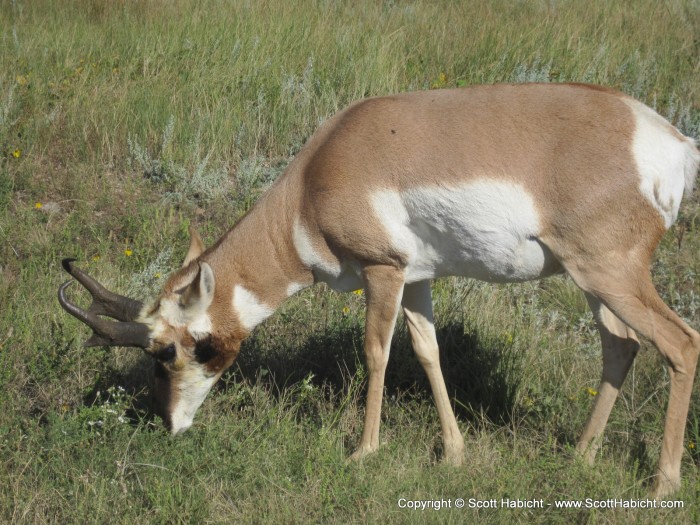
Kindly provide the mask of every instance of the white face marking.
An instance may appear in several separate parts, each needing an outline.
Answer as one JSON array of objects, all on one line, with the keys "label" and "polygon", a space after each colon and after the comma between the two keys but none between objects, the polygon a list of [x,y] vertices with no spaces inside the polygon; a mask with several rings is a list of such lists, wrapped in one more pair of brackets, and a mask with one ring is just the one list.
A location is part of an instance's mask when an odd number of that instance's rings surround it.
[{"label": "white face marking", "polygon": [[205,313],[192,322],[188,324],[187,329],[190,334],[194,339],[198,341],[206,337],[211,334],[212,330],[212,324],[211,319],[207,313]]},{"label": "white face marking", "polygon": [[[212,321],[207,311],[213,300],[215,284],[213,273],[210,266],[202,262],[198,281],[189,284],[190,290],[193,286],[197,287],[198,293],[189,296],[185,295],[177,299],[172,296],[161,298],[157,313],[149,317],[143,317],[142,321],[151,326],[153,339],[157,339],[163,332],[168,325],[174,328],[187,327],[188,331],[197,341],[212,333]],[[181,304],[184,299],[185,304]]]},{"label": "white face marking", "polygon": [[389,235],[395,248],[407,257],[408,263],[405,272],[406,282],[413,282],[445,275],[460,275],[498,282],[521,281],[543,276],[548,268],[557,268],[550,253],[536,239],[540,231],[539,220],[533,199],[521,185],[501,181],[481,180],[453,188],[437,187],[415,188],[402,193],[382,189],[371,196],[375,213]]},{"label": "white face marking", "polygon": [[155,340],[165,329],[165,322],[173,328],[177,328],[186,326],[189,333],[197,340],[199,340],[212,333],[212,321],[206,310],[201,308],[182,309],[175,301],[168,299],[162,299],[159,311],[161,319],[153,323],[152,336]]},{"label": "white face marking", "polygon": [[191,425],[195,414],[197,410],[201,405],[209,391],[218,379],[218,374],[212,375],[208,374],[203,366],[192,363],[182,373],[177,379],[178,383],[174,386],[177,390],[177,401],[170,415],[171,423],[171,433],[175,435],[188,429]]},{"label": "white face marking", "polygon": [[162,299],[160,304],[159,313],[161,318],[167,322],[171,326],[175,328],[185,326],[189,320],[186,311],[181,308],[176,301],[169,299]]},{"label": "white face marking", "polygon": [[671,226],[677,217],[684,189],[691,190],[700,160],[690,140],[680,140],[674,133],[670,124],[655,112],[643,104],[633,99],[624,99],[633,112],[636,124],[632,147],[632,151],[640,177],[640,189],[643,195],[660,214],[667,229]]},{"label": "white face marking", "polygon": [[149,321],[148,324],[151,329],[151,340],[157,340],[165,332],[167,325],[162,319],[158,319],[154,321]]},{"label": "white face marking", "polygon": [[250,331],[261,322],[272,314],[274,310],[260,301],[256,296],[241,285],[236,285],[234,289],[233,300],[233,307],[237,314],[239,319],[246,330]]}]

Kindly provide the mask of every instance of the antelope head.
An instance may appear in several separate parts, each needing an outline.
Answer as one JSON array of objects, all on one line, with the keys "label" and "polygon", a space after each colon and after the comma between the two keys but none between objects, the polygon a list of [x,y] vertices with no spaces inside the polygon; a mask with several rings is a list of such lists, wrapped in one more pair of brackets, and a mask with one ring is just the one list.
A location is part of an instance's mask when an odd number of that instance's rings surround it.
[{"label": "antelope head", "polygon": [[[65,271],[86,288],[92,297],[92,304],[85,310],[70,302],[66,296],[66,290],[73,283],[71,279],[59,287],[58,300],[65,310],[91,328],[94,334],[85,342],[85,346],[121,346],[141,348],[155,359],[154,410],[163,420],[167,428],[174,434],[184,431],[191,425],[195,413],[212,387],[236,357],[242,337],[228,337],[225,344],[213,333],[210,308],[214,299],[215,276],[208,262],[197,260],[204,250],[204,245],[195,231],[191,229],[191,245],[182,268],[170,277],[158,297],[148,303],[122,296],[108,290],[74,264],[75,259],[63,259],[62,264]],[[100,316],[112,317],[115,321],[107,320]]]}]

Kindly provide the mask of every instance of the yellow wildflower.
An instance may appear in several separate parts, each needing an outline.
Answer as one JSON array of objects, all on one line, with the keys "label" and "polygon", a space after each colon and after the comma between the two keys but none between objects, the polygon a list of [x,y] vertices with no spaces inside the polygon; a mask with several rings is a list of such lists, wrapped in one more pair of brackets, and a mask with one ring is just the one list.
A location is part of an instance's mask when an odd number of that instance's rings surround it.
[{"label": "yellow wildflower", "polygon": [[130,249],[128,248],[124,250],[124,255],[128,257],[131,257],[133,255],[133,251]]},{"label": "yellow wildflower", "polygon": [[436,89],[436,88],[440,88],[445,86],[447,82],[447,78],[445,73],[441,72],[436,80],[432,82],[431,88]]},{"label": "yellow wildflower", "polygon": [[595,390],[595,389],[588,387],[586,390],[586,391],[589,395],[593,397],[598,395],[598,391]]},{"label": "yellow wildflower", "polygon": [[43,205],[42,204],[41,202],[36,202],[34,206],[36,210],[37,209],[41,209]]},{"label": "yellow wildflower", "polygon": [[21,150],[20,149],[16,149],[12,152],[12,156],[15,158],[20,158],[21,154]]},{"label": "yellow wildflower", "polygon": [[157,279],[161,278],[161,273],[156,273],[154,277]]},{"label": "yellow wildflower", "polygon": [[691,440],[688,444],[688,449],[693,450],[696,448],[696,444]]},{"label": "yellow wildflower", "polygon": [[352,293],[359,296],[363,295],[363,290],[361,289],[359,289],[352,292]]},{"label": "yellow wildflower", "polygon": [[342,310],[343,314],[346,315],[350,313],[350,308],[348,306],[344,306]]},{"label": "yellow wildflower", "polygon": [[94,255],[92,258],[93,261],[98,261],[100,258],[100,256],[98,255]]}]

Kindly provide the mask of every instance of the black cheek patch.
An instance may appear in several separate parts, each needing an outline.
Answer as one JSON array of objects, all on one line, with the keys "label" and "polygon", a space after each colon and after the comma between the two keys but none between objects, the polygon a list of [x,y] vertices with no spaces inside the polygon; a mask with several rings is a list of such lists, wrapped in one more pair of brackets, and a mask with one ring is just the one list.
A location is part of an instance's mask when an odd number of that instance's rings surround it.
[{"label": "black cheek patch", "polygon": [[215,358],[218,354],[217,350],[213,346],[209,337],[196,342],[195,345],[194,355],[197,362],[202,363],[206,363],[210,361]]}]

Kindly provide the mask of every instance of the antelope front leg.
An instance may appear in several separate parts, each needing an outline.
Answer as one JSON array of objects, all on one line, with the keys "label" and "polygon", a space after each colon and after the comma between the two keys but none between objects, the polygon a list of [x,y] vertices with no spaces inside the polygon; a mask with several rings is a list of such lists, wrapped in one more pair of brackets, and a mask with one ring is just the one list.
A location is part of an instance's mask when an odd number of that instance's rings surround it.
[{"label": "antelope front leg", "polygon": [[364,427],[360,442],[355,452],[350,456],[350,460],[357,460],[377,450],[379,446],[379,431],[385,372],[388,359],[391,341],[404,285],[403,272],[393,267],[374,265],[363,268],[363,274],[366,296],[366,318],[364,350],[369,377]]},{"label": "antelope front leg", "polygon": [[432,390],[441,425],[444,448],[444,461],[457,466],[462,464],[464,456],[464,442],[452,409],[439,362],[439,350],[433,322],[433,312],[430,285],[428,280],[405,285],[402,303],[404,312],[415,353],[425,372],[428,377]]}]

